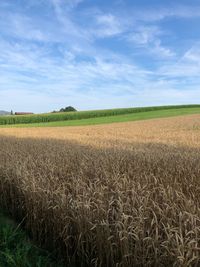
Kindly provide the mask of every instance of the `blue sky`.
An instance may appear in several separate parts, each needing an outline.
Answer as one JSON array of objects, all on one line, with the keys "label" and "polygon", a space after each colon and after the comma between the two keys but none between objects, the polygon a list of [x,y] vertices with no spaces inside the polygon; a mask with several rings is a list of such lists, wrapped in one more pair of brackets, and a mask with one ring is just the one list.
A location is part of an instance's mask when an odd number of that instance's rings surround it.
[{"label": "blue sky", "polygon": [[19,111],[45,112],[71,105],[80,110],[123,107],[191,103],[200,103],[200,0],[194,0],[105,0],[0,0],[0,109]]}]

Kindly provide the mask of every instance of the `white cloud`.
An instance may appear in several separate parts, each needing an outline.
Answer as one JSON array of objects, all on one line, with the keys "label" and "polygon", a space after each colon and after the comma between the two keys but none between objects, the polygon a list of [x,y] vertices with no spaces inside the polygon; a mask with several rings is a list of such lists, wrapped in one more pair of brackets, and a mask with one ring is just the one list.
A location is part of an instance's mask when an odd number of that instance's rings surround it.
[{"label": "white cloud", "polygon": [[154,44],[152,48],[150,48],[150,51],[154,54],[160,57],[164,57],[168,58],[169,57],[173,57],[175,56],[175,52],[172,51],[172,50],[161,45],[161,41],[159,40],[155,40]]},{"label": "white cloud", "polygon": [[176,2],[173,6],[166,8],[158,8],[148,8],[140,10],[130,10],[129,14],[130,13],[134,16],[135,20],[139,21],[154,22],[162,20],[169,18],[187,18],[185,19],[191,18],[195,18],[200,17],[200,6],[181,5],[177,5]]},{"label": "white cloud", "polygon": [[53,5],[56,17],[59,23],[61,24],[63,33],[67,34],[67,35],[72,37],[72,36],[84,39],[84,34],[77,25],[75,25],[70,17],[71,8],[72,9],[73,9],[79,1],[66,1],[68,2],[61,0],[51,0]]},{"label": "white cloud", "polygon": [[162,67],[160,69],[159,73],[168,77],[178,77],[184,80],[189,79],[191,85],[191,80],[196,81],[197,84],[200,83],[200,55],[199,42],[187,51],[185,53],[180,59],[174,62],[169,63]]},{"label": "white cloud", "polygon": [[140,26],[140,25],[127,37],[128,41],[134,44],[138,47],[142,47],[144,48],[146,53],[149,53],[155,55],[156,57],[167,58],[175,56],[175,52],[168,48],[163,46],[160,39],[162,35],[165,35],[165,32],[161,30],[158,26],[152,25],[154,26]]},{"label": "white cloud", "polygon": [[142,45],[146,45],[152,42],[162,33],[158,26],[138,26],[138,28],[137,28],[128,36],[128,40],[137,44]]},{"label": "white cloud", "polygon": [[120,22],[120,19],[111,14],[105,14],[101,15],[98,15],[96,16],[97,28],[95,31],[96,35],[99,37],[105,37],[114,36],[119,34],[123,32],[124,29],[123,28]]},{"label": "white cloud", "polygon": [[[200,81],[200,70],[199,66],[200,56],[199,44],[188,50],[180,59],[171,48],[165,46],[163,39],[167,32],[159,26],[158,20],[171,16],[186,16],[186,10],[165,11],[158,15],[159,11],[146,15],[126,16],[112,12],[104,12],[98,9],[94,10],[89,10],[87,14],[78,13],[80,17],[75,17],[75,11],[83,1],[73,0],[49,0],[54,14],[50,8],[44,18],[39,16],[39,22],[37,14],[23,14],[19,10],[12,14],[8,9],[4,16],[4,24],[0,24],[3,33],[11,38],[0,39],[0,50],[4,52],[0,54],[0,98],[4,109],[8,107],[21,110],[22,105],[25,110],[37,112],[52,110],[64,105],[73,105],[79,109],[109,108],[113,107],[147,105],[192,102],[199,96],[198,85]],[[153,64],[155,58],[162,59],[162,68],[159,64],[149,71],[140,61],[137,65],[131,52],[147,54],[151,57]],[[106,48],[104,49],[96,44],[100,38],[112,38],[113,43],[120,40],[123,52],[116,52],[112,49]],[[127,39],[131,44],[130,53],[126,51],[127,45]],[[188,84],[188,81],[192,77],[197,77]],[[87,24],[83,18],[87,18]],[[42,0],[43,4],[47,2]],[[190,90],[187,89],[190,84]]]},{"label": "white cloud", "polygon": [[199,48],[200,43],[197,43],[197,44],[187,51],[183,57],[183,60],[189,61],[197,64],[200,65],[200,46]]}]

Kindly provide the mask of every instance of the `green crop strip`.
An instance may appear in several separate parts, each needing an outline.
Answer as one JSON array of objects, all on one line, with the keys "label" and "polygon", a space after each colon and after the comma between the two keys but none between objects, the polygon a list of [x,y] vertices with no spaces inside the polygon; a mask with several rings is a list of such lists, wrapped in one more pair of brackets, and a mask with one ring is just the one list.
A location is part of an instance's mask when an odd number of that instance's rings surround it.
[{"label": "green crop strip", "polygon": [[181,105],[177,106],[163,106],[149,107],[135,108],[113,109],[104,110],[84,111],[77,112],[55,113],[41,114],[29,115],[25,115],[15,116],[17,115],[9,116],[0,116],[0,125],[26,124],[38,123],[42,123],[62,121],[71,121],[89,119],[93,119],[103,117],[109,117],[123,115],[135,114],[154,111],[171,110],[175,109],[178,110],[191,109],[195,109],[200,108],[200,105]]},{"label": "green crop strip", "polygon": [[49,122],[37,123],[21,124],[5,125],[1,125],[0,127],[52,127],[73,126],[80,126],[93,125],[104,124],[121,122],[125,122],[143,120],[161,118],[178,116],[185,115],[200,114],[200,108],[196,108],[192,107],[194,108],[184,108],[160,110],[148,111],[135,113],[125,114],[113,116],[97,117],[85,119],[69,120],[57,121]]}]

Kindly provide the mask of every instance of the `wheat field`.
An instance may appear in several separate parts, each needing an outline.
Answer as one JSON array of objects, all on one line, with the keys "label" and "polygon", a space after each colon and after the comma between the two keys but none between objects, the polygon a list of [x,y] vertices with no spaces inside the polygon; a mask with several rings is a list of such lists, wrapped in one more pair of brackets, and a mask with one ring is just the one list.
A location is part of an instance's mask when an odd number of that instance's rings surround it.
[{"label": "wheat field", "polygon": [[199,147],[200,143],[200,115],[190,115],[188,116],[182,116],[171,118],[154,119],[143,121],[119,123],[115,123],[103,125],[86,126],[66,127],[24,128],[0,128],[0,135],[13,136],[21,138],[26,138],[53,139],[74,141],[79,143],[97,147],[120,146],[127,143],[139,142],[140,143],[161,143],[179,146]]},{"label": "wheat field", "polygon": [[77,127],[37,128],[0,128],[0,204],[5,209],[15,218],[24,222],[24,226],[35,241],[43,247],[56,251],[57,255],[64,258],[67,266],[99,266],[103,267],[158,266],[200,266],[200,144],[200,115],[194,115],[173,118],[105,125]]}]

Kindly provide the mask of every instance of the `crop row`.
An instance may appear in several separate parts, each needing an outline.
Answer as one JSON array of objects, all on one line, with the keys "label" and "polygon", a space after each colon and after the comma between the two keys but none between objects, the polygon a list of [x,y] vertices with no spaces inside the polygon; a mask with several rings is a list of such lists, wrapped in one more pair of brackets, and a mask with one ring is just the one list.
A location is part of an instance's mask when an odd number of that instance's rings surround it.
[{"label": "crop row", "polygon": [[78,112],[56,113],[39,114],[31,115],[20,115],[4,116],[0,116],[0,125],[22,124],[51,122],[56,121],[76,120],[93,118],[119,115],[135,113],[150,111],[162,110],[169,109],[193,108],[195,108],[200,107],[200,105],[179,105],[177,106],[163,106],[143,107],[133,108],[111,109],[105,110],[83,111]]}]

